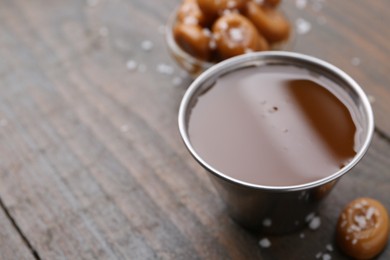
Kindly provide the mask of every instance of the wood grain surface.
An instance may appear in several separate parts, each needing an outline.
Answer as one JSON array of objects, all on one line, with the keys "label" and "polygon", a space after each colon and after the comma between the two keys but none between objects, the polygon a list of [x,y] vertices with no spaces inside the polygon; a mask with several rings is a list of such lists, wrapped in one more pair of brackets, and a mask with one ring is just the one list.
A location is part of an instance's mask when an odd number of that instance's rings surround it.
[{"label": "wood grain surface", "polygon": [[[306,229],[288,235],[268,237],[273,245],[265,250],[257,244],[263,235],[249,233],[237,225],[227,216],[221,200],[211,184],[206,173],[194,162],[183,145],[178,132],[177,121],[178,106],[185,91],[191,81],[174,63],[167,50],[162,32],[163,26],[179,0],[146,1],[142,0],[66,0],[48,1],[0,0],[0,164],[0,259],[315,259],[319,252],[328,253],[335,259],[345,259],[334,243],[335,222],[340,211],[346,203],[357,197],[368,196],[378,199],[390,210],[390,26],[390,2],[386,0],[367,1],[363,0],[347,1],[327,0],[307,1],[305,8],[299,8],[293,0],[284,1],[283,7],[293,24],[302,19],[310,25],[310,30],[304,34],[296,32],[292,49],[324,59],[343,69],[360,83],[372,100],[376,119],[376,132],[369,153],[353,171],[342,179],[320,209],[321,225],[317,231]],[[390,259],[389,245],[378,259]],[[151,41],[151,49],[145,48],[144,41]],[[327,245],[332,245],[333,251],[326,250]]]}]

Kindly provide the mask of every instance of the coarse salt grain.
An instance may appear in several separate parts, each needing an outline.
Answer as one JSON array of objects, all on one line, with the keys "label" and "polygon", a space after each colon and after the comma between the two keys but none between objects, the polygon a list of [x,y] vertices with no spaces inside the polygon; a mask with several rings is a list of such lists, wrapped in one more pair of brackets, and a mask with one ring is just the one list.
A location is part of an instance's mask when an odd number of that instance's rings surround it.
[{"label": "coarse salt grain", "polygon": [[157,65],[157,70],[160,74],[171,75],[174,73],[174,69],[173,67],[163,63]]},{"label": "coarse salt grain", "polygon": [[222,30],[226,30],[228,28],[228,24],[225,22],[221,22],[223,23],[219,23],[220,27]]},{"label": "coarse salt grain", "polygon": [[332,252],[334,250],[332,245],[331,244],[327,244],[329,245],[326,245],[326,249],[330,252]]},{"label": "coarse salt grain", "polygon": [[212,50],[216,49],[217,45],[215,40],[213,39],[212,38],[209,42],[209,48]]},{"label": "coarse salt grain", "polygon": [[295,22],[297,33],[301,35],[307,34],[311,29],[311,23],[306,20],[302,18],[298,18]]},{"label": "coarse salt grain", "polygon": [[309,214],[305,217],[305,221],[308,222],[312,220],[315,216],[315,213],[313,212]]},{"label": "coarse salt grain", "polygon": [[322,255],[322,260],[331,260],[332,259],[331,255],[325,253],[325,254]]},{"label": "coarse salt grain", "polygon": [[227,7],[230,8],[232,8],[236,7],[236,2],[232,0],[228,1]]},{"label": "coarse salt grain", "polygon": [[136,70],[138,65],[136,61],[134,60],[128,60],[126,64],[126,66],[129,71],[133,71]]},{"label": "coarse salt grain", "polygon": [[229,30],[229,35],[232,40],[238,42],[242,41],[244,38],[243,31],[239,28],[233,28]]},{"label": "coarse salt grain", "polygon": [[269,239],[268,238],[264,238],[259,241],[259,245],[263,248],[269,248],[271,245],[271,243]]},{"label": "coarse salt grain", "polygon": [[301,239],[305,238],[305,234],[303,233],[301,233],[300,236]]},{"label": "coarse salt grain", "polygon": [[263,223],[262,221],[263,226],[268,227],[270,227],[272,224],[272,220],[268,218],[267,218],[263,220]]},{"label": "coarse salt grain", "polygon": [[186,16],[183,21],[184,24],[190,25],[194,25],[198,24],[198,19],[196,17],[192,16]]},{"label": "coarse salt grain", "polygon": [[362,229],[366,228],[367,222],[367,221],[365,217],[366,216],[363,216],[355,215],[354,218],[355,221],[361,229]]},{"label": "coarse salt grain", "polygon": [[296,7],[299,9],[303,9],[305,8],[307,4],[307,0],[296,0],[295,3]]},{"label": "coarse salt grain", "polygon": [[314,218],[310,221],[309,226],[310,229],[315,230],[319,228],[321,224],[321,220],[320,218],[316,216],[317,217],[312,217]]},{"label": "coarse salt grain", "polygon": [[357,239],[356,238],[352,240],[352,244],[355,245],[357,243]]},{"label": "coarse salt grain", "polygon": [[315,257],[318,259],[321,258],[322,254],[322,252],[318,252]]},{"label": "coarse salt grain", "polygon": [[142,40],[141,47],[144,51],[150,51],[153,47],[154,46],[153,42],[152,42],[148,40],[144,40],[143,42]]},{"label": "coarse salt grain", "polygon": [[371,207],[369,207],[367,211],[365,216],[367,220],[370,220],[374,214],[375,212],[375,208]]},{"label": "coarse salt grain", "polygon": [[205,36],[210,37],[211,37],[212,33],[211,32],[208,28],[203,28],[203,30],[202,31]]}]

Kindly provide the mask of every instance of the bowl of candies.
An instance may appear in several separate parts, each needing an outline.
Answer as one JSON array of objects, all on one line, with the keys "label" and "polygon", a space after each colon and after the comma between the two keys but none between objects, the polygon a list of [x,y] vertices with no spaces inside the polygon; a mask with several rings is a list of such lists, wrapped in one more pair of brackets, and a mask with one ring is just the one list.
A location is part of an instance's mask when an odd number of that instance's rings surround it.
[{"label": "bowl of candies", "polygon": [[202,72],[216,63],[231,57],[251,52],[274,50],[284,50],[288,49],[292,41],[292,29],[289,20],[281,9],[281,0],[183,0],[179,6],[169,18],[166,28],[166,40],[170,53],[179,65],[191,75],[195,77]]}]

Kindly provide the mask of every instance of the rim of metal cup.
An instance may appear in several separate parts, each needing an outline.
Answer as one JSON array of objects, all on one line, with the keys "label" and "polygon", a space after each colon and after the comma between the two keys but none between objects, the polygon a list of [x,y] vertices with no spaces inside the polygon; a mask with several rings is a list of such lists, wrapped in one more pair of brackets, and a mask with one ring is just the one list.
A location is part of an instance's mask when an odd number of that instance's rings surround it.
[{"label": "rim of metal cup", "polygon": [[[351,170],[362,158],[368,149],[372,139],[374,128],[374,118],[371,106],[367,96],[359,84],[343,71],[335,66],[318,58],[298,53],[281,51],[269,51],[263,52],[251,53],[237,56],[221,62],[213,66],[201,74],[190,86],[183,97],[179,110],[178,121],[180,134],[187,148],[192,156],[206,169],[214,175],[227,181],[244,186],[257,189],[282,192],[302,190],[316,187],[330,182],[339,178],[343,175]],[[260,65],[265,63],[271,60],[276,60],[286,62],[305,63],[310,70],[310,64],[314,68],[321,68],[332,75],[341,80],[354,90],[358,96],[364,109],[364,113],[367,118],[367,133],[360,149],[351,161],[344,167],[338,171],[324,178],[315,181],[297,185],[277,186],[260,185],[242,181],[229,176],[217,170],[207,163],[194,149],[189,138],[187,128],[187,116],[189,116],[188,109],[191,109],[190,104],[192,97],[202,85],[210,80],[215,80],[227,73],[233,71],[238,68],[242,68],[244,63],[250,63],[252,66],[256,61]]]}]

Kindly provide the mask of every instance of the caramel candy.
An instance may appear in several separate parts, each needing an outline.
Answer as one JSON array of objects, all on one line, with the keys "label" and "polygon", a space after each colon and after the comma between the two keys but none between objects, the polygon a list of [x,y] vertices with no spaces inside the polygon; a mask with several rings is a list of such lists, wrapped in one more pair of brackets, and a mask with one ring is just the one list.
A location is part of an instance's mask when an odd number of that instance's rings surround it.
[{"label": "caramel candy", "polygon": [[214,24],[212,30],[217,46],[217,50],[221,57],[225,59],[248,52],[253,51],[260,51],[268,49],[268,45],[264,38],[260,35],[258,33],[256,29],[250,21],[245,17],[239,14],[234,13],[230,13],[223,16],[218,19]]},{"label": "caramel candy", "polygon": [[269,43],[279,42],[285,40],[289,37],[290,30],[290,26],[288,22],[282,14],[275,9],[264,6],[260,6],[253,2],[247,2],[245,13],[248,18],[255,26],[260,33],[267,39]]},{"label": "caramel candy", "polygon": [[367,198],[360,198],[353,201],[346,206],[339,217],[337,225],[337,235],[336,239],[339,246],[343,251],[346,254],[356,259],[371,259],[380,253],[384,248],[386,246],[389,234],[389,217],[387,211],[381,203],[373,199]]},{"label": "caramel candy", "polygon": [[178,23],[174,29],[174,37],[177,43],[184,51],[193,56],[202,60],[209,60],[211,55],[211,48],[209,47],[210,43],[210,31],[201,27],[197,25],[186,24]]}]

